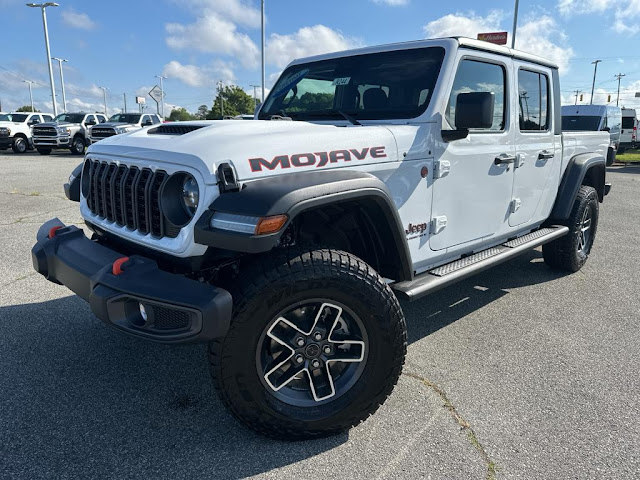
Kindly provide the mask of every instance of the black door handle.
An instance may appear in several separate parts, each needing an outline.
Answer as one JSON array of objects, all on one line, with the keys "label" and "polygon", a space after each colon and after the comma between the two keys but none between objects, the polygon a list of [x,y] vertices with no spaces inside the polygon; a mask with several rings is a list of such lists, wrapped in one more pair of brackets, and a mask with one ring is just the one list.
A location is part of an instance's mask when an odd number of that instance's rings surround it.
[{"label": "black door handle", "polygon": [[538,159],[550,159],[554,157],[554,153],[546,150],[544,150],[538,153]]},{"label": "black door handle", "polygon": [[494,163],[495,165],[510,164],[514,163],[516,161],[516,157],[515,156],[511,156],[507,154],[502,154],[496,157],[495,156]]}]

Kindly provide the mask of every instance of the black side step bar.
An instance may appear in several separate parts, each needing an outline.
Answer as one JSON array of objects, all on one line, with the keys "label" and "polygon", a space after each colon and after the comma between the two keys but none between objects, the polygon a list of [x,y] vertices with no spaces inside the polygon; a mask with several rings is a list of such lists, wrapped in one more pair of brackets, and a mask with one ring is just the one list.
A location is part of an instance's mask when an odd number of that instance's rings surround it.
[{"label": "black side step bar", "polygon": [[390,286],[400,297],[410,300],[415,300],[449,285],[513,258],[531,249],[559,238],[567,234],[569,230],[567,226],[552,226],[547,228],[543,228],[495,247],[490,248],[430,270],[418,276],[411,281],[399,282]]}]

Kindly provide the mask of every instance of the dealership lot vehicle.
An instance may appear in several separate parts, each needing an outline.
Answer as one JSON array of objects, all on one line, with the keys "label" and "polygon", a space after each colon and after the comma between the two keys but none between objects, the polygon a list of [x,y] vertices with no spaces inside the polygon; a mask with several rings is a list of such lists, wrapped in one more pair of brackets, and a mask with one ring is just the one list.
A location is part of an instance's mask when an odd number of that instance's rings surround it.
[{"label": "dealership lot vehicle", "polygon": [[285,70],[258,113],[259,122],[191,122],[161,125],[103,141],[89,148],[85,162],[74,171],[65,187],[68,198],[79,201],[82,218],[95,235],[91,242],[80,229],[52,219],[40,228],[32,253],[34,269],[52,281],[64,284],[88,302],[98,318],[137,337],[172,343],[208,341],[211,367],[222,401],[243,423],[268,436],[291,439],[333,435],[363,421],[383,403],[400,377],[407,341],[404,316],[396,295],[412,301],[542,245],[544,261],[553,268],[573,272],[583,268],[595,239],[600,205],[611,186],[604,181],[609,132],[562,132],[558,67],[542,58],[475,40],[453,38],[367,48],[295,61]]},{"label": "dealership lot vehicle", "polygon": [[622,126],[619,153],[624,153],[624,150],[636,148],[637,144],[637,134],[638,120],[636,110],[631,108],[626,108],[622,107]]},{"label": "dealership lot vehicle", "polygon": [[610,147],[607,156],[607,165],[611,165],[620,147],[622,126],[622,116],[620,107],[604,105],[566,105],[562,107],[562,130],[567,132],[572,131],[608,132],[610,136]]},{"label": "dealership lot vehicle", "polygon": [[80,112],[78,113],[63,113],[59,115],[51,122],[47,122],[37,125],[32,128],[33,141],[34,146],[40,154],[45,155],[50,154],[52,150],[62,148],[68,149],[75,154],[84,154],[86,146],[90,144],[88,133],[88,129],[93,125],[106,123],[107,119],[105,115]]},{"label": "dealership lot vehicle", "polygon": [[40,123],[51,121],[54,116],[44,113],[25,113],[16,112],[0,115],[0,149],[4,149],[11,147],[15,153],[25,153],[28,149],[32,149],[33,145],[31,127]]},{"label": "dealership lot vehicle", "polygon": [[160,124],[162,121],[158,115],[154,114],[119,113],[110,117],[109,121],[95,126],[89,129],[89,135],[92,143],[113,136],[135,131],[145,127]]}]

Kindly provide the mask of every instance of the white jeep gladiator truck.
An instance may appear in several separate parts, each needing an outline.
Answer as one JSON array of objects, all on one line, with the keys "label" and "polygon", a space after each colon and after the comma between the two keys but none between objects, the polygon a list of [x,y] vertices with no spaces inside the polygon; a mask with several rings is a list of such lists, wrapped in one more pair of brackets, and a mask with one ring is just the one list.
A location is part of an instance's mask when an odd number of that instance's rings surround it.
[{"label": "white jeep gladiator truck", "polygon": [[610,136],[604,132],[562,134],[558,68],[552,62],[516,50],[464,38],[445,38],[359,49],[298,60],[287,66],[252,122],[223,121],[172,123],[113,137],[92,145],[64,188],[69,199],[77,201],[92,238],[54,218],[40,228],[32,254],[34,268],[51,281],[64,284],[88,302],[97,318],[129,334],[162,342],[208,341],[211,371],[222,400],[239,420],[264,435],[287,439],[311,438],[343,431],[369,417],[390,394],[402,370],[407,342],[405,319],[398,298],[414,300],[541,245],[546,264],[572,273],[580,269],[589,256],[597,229],[599,206],[611,187],[605,181],[605,158]]},{"label": "white jeep gladiator truck", "polygon": [[68,149],[74,154],[80,155],[84,153],[86,148],[90,143],[88,131],[91,126],[99,124],[103,124],[108,120],[104,114],[79,112],[77,113],[62,113],[55,117],[52,122],[46,122],[32,127],[33,141],[34,146],[41,155],[46,155],[50,154],[52,150],[61,148]]},{"label": "white jeep gladiator truck", "polygon": [[162,123],[162,121],[158,115],[154,114],[126,113],[119,113],[110,117],[109,121],[90,128],[89,135],[92,143],[96,142],[109,137],[125,133],[129,133],[143,128],[149,126]]},{"label": "white jeep gladiator truck", "polygon": [[54,117],[48,113],[17,112],[13,112],[0,115],[0,149],[5,149],[11,147],[14,153],[24,153],[28,150],[33,148],[32,127],[41,123],[51,121]]}]

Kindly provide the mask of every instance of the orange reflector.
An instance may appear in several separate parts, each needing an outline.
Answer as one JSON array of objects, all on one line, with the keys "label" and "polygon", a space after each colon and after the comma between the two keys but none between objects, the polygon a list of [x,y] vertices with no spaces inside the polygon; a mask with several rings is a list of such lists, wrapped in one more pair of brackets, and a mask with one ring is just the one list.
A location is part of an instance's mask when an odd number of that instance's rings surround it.
[{"label": "orange reflector", "polygon": [[288,219],[287,215],[282,214],[268,217],[264,217],[260,219],[256,227],[255,232],[256,235],[264,235],[274,233],[280,230],[284,226]]}]

